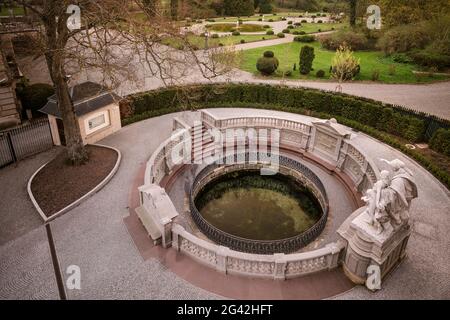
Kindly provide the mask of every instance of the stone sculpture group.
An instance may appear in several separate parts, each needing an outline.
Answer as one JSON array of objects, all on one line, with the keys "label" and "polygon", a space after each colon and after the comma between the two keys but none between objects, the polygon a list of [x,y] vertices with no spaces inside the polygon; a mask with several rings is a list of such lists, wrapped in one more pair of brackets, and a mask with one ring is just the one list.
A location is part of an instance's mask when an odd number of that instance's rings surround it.
[{"label": "stone sculpture group", "polygon": [[388,171],[384,170],[380,173],[381,179],[375,183],[372,189],[367,190],[366,195],[361,199],[367,203],[366,213],[369,217],[368,224],[374,228],[378,234],[387,237],[402,226],[408,224],[409,218],[409,211],[412,199],[417,198],[417,186],[414,180],[412,172],[407,168],[403,162],[397,159],[392,161],[388,161],[384,159],[379,159],[389,165],[392,170],[392,174]]}]

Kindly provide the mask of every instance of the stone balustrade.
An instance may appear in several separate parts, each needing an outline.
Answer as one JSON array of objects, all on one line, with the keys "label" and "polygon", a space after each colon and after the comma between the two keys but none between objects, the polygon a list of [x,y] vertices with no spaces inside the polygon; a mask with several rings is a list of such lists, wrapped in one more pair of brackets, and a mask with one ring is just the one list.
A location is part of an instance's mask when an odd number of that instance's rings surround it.
[{"label": "stone balustrade", "polygon": [[302,253],[262,255],[246,253],[235,251],[223,246],[217,245],[199,238],[188,232],[181,226],[175,223],[172,228],[172,246],[177,250],[188,255],[197,261],[203,264],[216,269],[218,271],[223,273],[265,278],[272,279],[287,279],[321,271],[335,269],[338,265],[341,251],[345,247],[340,242],[328,244],[323,248],[316,250]]},{"label": "stone balustrade", "polygon": [[[241,252],[203,240],[188,232],[180,225],[172,223],[172,244],[175,249],[188,255],[202,263],[225,273],[244,275],[275,279],[287,279],[334,268],[340,263],[345,245],[341,242],[331,243],[322,248],[304,253],[262,255]],[[234,128],[241,129],[256,128],[280,130],[280,145],[304,153],[309,153],[316,155],[332,167],[348,176],[358,191],[363,192],[372,187],[379,177],[378,169],[369,158],[355,146],[347,136],[343,136],[342,140],[336,139],[336,150],[318,145],[318,135],[315,125],[276,117],[240,117],[228,119],[218,119],[206,110],[201,110],[201,119],[206,128],[216,128],[222,131]],[[145,175],[145,184],[160,184],[165,175],[169,175],[174,165],[178,164],[172,160],[172,151],[187,137],[191,137],[191,131],[185,123],[176,119],[174,123],[174,134],[160,145],[152,155],[147,163]],[[331,127],[329,131],[321,131],[321,135],[329,133],[331,139],[324,139],[325,142],[334,141],[333,123],[324,122],[323,125]],[[330,157],[326,156],[328,150]]]}]

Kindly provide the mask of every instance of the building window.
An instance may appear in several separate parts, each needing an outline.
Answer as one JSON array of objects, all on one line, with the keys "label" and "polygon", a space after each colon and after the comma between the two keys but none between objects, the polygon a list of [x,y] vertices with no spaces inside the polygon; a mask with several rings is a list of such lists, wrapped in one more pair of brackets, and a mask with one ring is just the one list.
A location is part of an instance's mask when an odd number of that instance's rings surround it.
[{"label": "building window", "polygon": [[96,131],[108,126],[110,123],[109,115],[108,111],[104,111],[100,113],[98,113],[88,118],[85,122],[85,126],[86,134],[90,134]]}]

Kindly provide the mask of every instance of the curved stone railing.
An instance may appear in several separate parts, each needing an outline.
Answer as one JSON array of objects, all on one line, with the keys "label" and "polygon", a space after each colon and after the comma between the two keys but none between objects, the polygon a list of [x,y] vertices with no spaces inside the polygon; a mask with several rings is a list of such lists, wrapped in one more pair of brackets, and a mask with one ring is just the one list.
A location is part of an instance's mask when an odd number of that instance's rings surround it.
[{"label": "curved stone railing", "polygon": [[258,170],[265,166],[263,163],[249,163],[249,152],[245,154],[245,163],[240,163],[235,165],[219,166],[215,164],[210,165],[203,169],[196,177],[192,185],[190,193],[189,201],[191,216],[200,230],[209,238],[217,243],[239,251],[260,254],[288,253],[297,251],[306,246],[319,236],[325,227],[328,216],[328,198],[324,186],[318,177],[309,168],[294,160],[283,156],[279,156],[279,172],[284,175],[293,177],[310,190],[318,200],[322,208],[322,214],[318,221],[310,228],[300,234],[290,238],[284,239],[267,241],[247,239],[232,235],[224,231],[217,228],[204,219],[196,207],[195,202],[195,198],[200,190],[211,181],[224,174],[224,170],[227,173],[244,169],[247,170]]},{"label": "curved stone railing", "polygon": [[[279,279],[286,279],[337,267],[340,260],[340,252],[344,249],[344,245],[340,242],[329,244],[322,248],[304,253],[263,255],[239,252],[201,239],[188,232],[180,225],[173,223],[172,228],[172,244],[176,249],[189,255],[200,262],[213,267],[222,272]],[[216,128],[222,131],[229,128],[271,128],[280,130],[280,145],[289,147],[300,152],[310,152],[314,133],[314,125],[275,117],[239,117],[228,119],[218,119],[207,111],[201,110],[201,119],[205,127]],[[358,191],[362,192],[372,187],[379,177],[379,171],[372,161],[368,158],[348,139],[344,139],[340,145],[337,159],[329,164],[347,175]],[[145,175],[145,184],[160,184],[164,177],[170,174],[173,167],[178,164],[172,160],[172,150],[180,145],[186,137],[191,137],[192,131],[186,128],[186,124],[180,122],[173,125],[175,133],[161,144],[152,155],[147,163]]]},{"label": "curved stone railing", "polygon": [[169,174],[174,166],[180,164],[172,159],[172,151],[174,147],[180,144],[184,144],[187,137],[190,137],[190,131],[187,129],[178,129],[172,136],[159,145],[148,161],[146,167],[144,180],[146,185],[153,184],[160,184],[165,175]]},{"label": "curved stone railing", "polygon": [[174,224],[172,228],[172,245],[175,249],[188,255],[201,263],[224,273],[256,277],[275,279],[288,279],[306,275],[307,274],[333,269],[337,267],[340,259],[340,253],[344,247],[342,243],[332,243],[327,245],[323,248],[303,253],[263,255],[239,252],[201,239],[188,232],[180,225]]},{"label": "curved stone railing", "polygon": [[[236,117],[224,119],[218,119],[206,110],[201,110],[201,120],[208,128],[215,128],[223,131],[228,129],[237,128],[243,129],[250,128],[259,128],[276,129],[280,130],[280,144],[294,149],[306,152],[310,151],[312,142],[311,141],[313,134],[314,125],[271,116],[245,117]],[[346,173],[352,180],[358,191],[363,192],[370,188],[375,184],[379,177],[379,171],[370,158],[364,156],[360,150],[347,139],[345,139],[340,149],[337,159],[330,165],[335,165],[338,169]]]}]

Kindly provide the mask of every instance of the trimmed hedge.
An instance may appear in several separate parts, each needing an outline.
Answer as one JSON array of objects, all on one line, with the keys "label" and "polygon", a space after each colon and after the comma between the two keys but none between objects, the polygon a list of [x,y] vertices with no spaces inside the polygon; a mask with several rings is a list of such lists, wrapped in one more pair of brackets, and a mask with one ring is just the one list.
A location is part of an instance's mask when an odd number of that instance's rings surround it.
[{"label": "trimmed hedge", "polygon": [[[297,108],[326,113],[336,116],[342,116],[350,120],[357,121],[379,130],[405,138],[411,142],[428,141],[438,128],[450,128],[450,123],[425,114],[383,104],[373,100],[354,97],[349,95],[332,93],[311,89],[252,84],[214,84],[201,86],[191,86],[191,90],[196,92],[194,96],[199,97],[198,104],[204,104],[211,95],[214,101],[229,102],[243,101],[253,103],[278,103],[284,106]],[[139,114],[149,110],[154,110],[158,106],[179,105],[181,100],[176,98],[181,89],[175,87],[161,89],[131,96],[132,102],[135,108],[135,114]],[[216,93],[214,89],[221,87],[220,93]]]},{"label": "trimmed hedge", "polygon": [[294,113],[306,114],[317,117],[328,118],[334,117],[341,123],[362,131],[402,151],[419,162],[445,184],[450,188],[450,175],[429,159],[418,152],[405,147],[404,143],[390,136],[394,135],[412,142],[429,141],[432,148],[445,154],[448,150],[450,123],[435,117],[385,104],[369,99],[355,97],[344,94],[327,92],[312,89],[252,84],[212,84],[208,85],[195,85],[188,88],[191,96],[196,98],[190,100],[190,107],[184,103],[183,93],[187,88],[170,87],[129,96],[135,114],[121,121],[125,125],[152,117],[174,112],[196,108],[231,107],[251,107],[278,110]]},{"label": "trimmed hedge", "polygon": [[433,136],[430,140],[430,147],[434,150],[441,153],[445,154],[445,155],[450,157],[450,129],[446,129],[440,128],[435,132]]},{"label": "trimmed hedge", "polygon": [[294,37],[294,42],[310,43],[315,41],[316,40],[315,36],[309,35],[301,35],[303,36],[298,36]]}]

